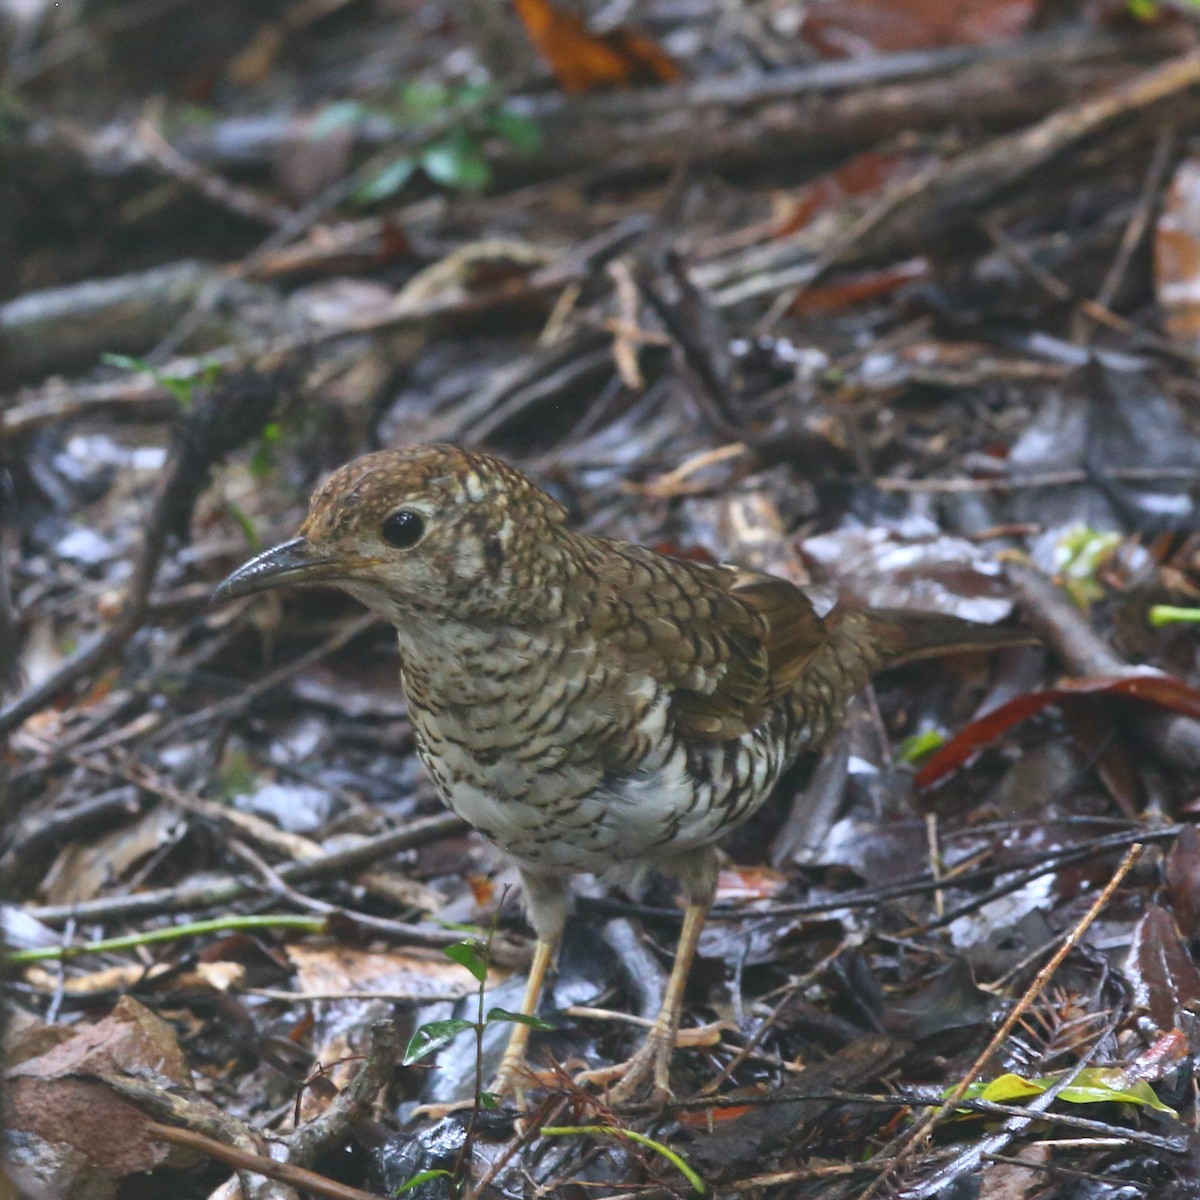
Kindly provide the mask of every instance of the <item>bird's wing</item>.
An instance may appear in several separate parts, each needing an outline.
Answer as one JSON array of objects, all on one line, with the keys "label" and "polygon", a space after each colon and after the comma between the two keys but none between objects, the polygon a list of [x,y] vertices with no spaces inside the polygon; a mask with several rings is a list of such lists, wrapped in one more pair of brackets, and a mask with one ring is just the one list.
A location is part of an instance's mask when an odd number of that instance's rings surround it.
[{"label": "bird's wing", "polygon": [[768,704],[792,689],[814,654],[826,643],[828,635],[825,625],[807,595],[794,585],[778,577],[739,569],[731,585],[731,595],[752,608],[767,623],[767,634],[764,645],[768,661]]},{"label": "bird's wing", "polygon": [[807,597],[790,583],[772,576],[728,567],[708,567],[664,558],[641,547],[618,547],[627,569],[615,572],[621,583],[610,598],[615,617],[605,636],[612,637],[627,665],[642,666],[673,689],[671,716],[680,734],[704,741],[719,742],[737,738],[760,723],[775,700],[792,687],[808,661],[826,639],[825,629]]}]

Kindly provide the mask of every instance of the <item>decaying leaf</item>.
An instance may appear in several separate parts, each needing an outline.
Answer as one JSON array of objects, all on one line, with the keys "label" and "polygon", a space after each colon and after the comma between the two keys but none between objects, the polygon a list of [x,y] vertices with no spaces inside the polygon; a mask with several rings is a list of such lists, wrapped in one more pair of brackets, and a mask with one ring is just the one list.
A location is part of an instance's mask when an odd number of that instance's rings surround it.
[{"label": "decaying leaf", "polygon": [[680,77],[680,69],[651,39],[630,29],[618,28],[599,35],[588,32],[582,19],[557,7],[548,0],[514,0],[516,9],[532,41],[551,68],[564,92],[579,92],[608,87],[622,87],[637,83],[672,82]]},{"label": "decaying leaf", "polygon": [[1171,914],[1165,909],[1157,905],[1150,907],[1138,923],[1125,963],[1125,971],[1133,990],[1135,1008],[1146,1014],[1160,1031],[1167,1033],[1181,1024],[1181,1012],[1186,1008],[1195,1011],[1200,1004],[1200,973],[1183,943]]}]

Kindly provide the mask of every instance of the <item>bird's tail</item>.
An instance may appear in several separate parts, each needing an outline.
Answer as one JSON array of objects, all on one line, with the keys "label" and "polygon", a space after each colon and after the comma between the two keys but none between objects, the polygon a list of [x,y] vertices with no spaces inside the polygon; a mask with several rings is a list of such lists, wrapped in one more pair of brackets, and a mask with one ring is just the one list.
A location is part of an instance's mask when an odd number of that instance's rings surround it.
[{"label": "bird's tail", "polygon": [[972,650],[991,650],[1034,643],[1037,639],[1022,631],[1002,629],[941,614],[897,609],[858,608],[838,605],[824,619],[825,637],[789,691],[797,725],[805,730],[804,745],[817,750],[840,722],[846,703],[864,687],[876,670],[904,662]]},{"label": "bird's tail", "polygon": [[[846,614],[846,619],[858,625],[867,643],[874,647],[877,658],[875,669],[921,659],[972,651],[990,651],[1010,647],[1036,644],[1038,639],[1027,631],[996,627],[944,614],[900,609],[867,608]],[[837,620],[837,609],[829,617]]]}]

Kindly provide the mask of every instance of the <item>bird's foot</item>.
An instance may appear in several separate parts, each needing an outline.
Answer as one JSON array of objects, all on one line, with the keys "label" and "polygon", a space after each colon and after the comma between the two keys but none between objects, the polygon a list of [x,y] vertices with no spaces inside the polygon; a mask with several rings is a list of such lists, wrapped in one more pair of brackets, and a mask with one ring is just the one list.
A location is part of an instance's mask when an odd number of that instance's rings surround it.
[{"label": "bird's foot", "polygon": [[[656,1025],[651,1028],[646,1039],[629,1060],[606,1067],[582,1072],[574,1078],[577,1084],[592,1084],[604,1088],[608,1099],[616,1104],[645,1098],[658,1107],[670,1101],[669,1073],[670,1059],[676,1042],[669,1029]],[[651,1086],[647,1096],[646,1087],[648,1082]]]},{"label": "bird's foot", "polygon": [[531,1088],[545,1085],[548,1081],[543,1073],[536,1072],[531,1068],[523,1057],[511,1060],[507,1056],[502,1061],[499,1069],[488,1091],[494,1097],[511,1097],[517,1108],[523,1111],[527,1108],[527,1095]]},{"label": "bird's foot", "polygon": [[416,1118],[427,1118],[434,1121],[441,1120],[454,1113],[471,1109],[475,1103],[474,1098],[465,1098],[450,1102],[422,1104],[413,1109],[411,1115]]},{"label": "bird's foot", "polygon": [[654,1104],[661,1105],[670,1100],[672,1095],[669,1085],[669,1065],[672,1051],[677,1048],[716,1046],[720,1041],[722,1032],[737,1029],[736,1024],[728,1021],[718,1021],[699,1026],[676,1030],[673,1037],[667,1028],[656,1023],[641,1046],[629,1060],[606,1067],[585,1071],[575,1076],[574,1083],[581,1085],[590,1084],[606,1088],[609,1100],[620,1103],[642,1098],[644,1086],[649,1079],[654,1082],[647,1098]]}]

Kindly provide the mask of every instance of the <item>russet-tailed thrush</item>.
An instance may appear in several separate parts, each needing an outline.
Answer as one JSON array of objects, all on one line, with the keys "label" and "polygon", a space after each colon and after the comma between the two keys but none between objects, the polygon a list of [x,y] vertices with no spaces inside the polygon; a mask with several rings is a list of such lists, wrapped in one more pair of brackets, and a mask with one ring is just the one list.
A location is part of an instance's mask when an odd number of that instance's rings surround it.
[{"label": "russet-tailed thrush", "polygon": [[[570,529],[565,509],[513,468],[494,458],[445,444],[376,452],[342,466],[318,489],[297,537],[249,561],[219,586],[216,599],[232,598],[287,584],[321,582],[341,587],[396,626],[401,673],[420,756],[447,805],[516,860],[537,944],[521,1012],[533,1016],[570,907],[566,878],[573,872],[608,874],[655,866],[679,879],[686,903],[682,932],[661,1010],[643,1045],[628,1063],[593,1076],[616,1082],[613,1099],[629,1099],[651,1082],[656,1096],[665,1097],[686,980],[716,885],[718,840],[762,805],[785,768],[803,751],[820,749],[873,671],[901,660],[1029,642],[1029,637],[941,615],[843,606],[820,618],[804,593],[780,577],[675,559],[638,545],[590,536]],[[528,1028],[515,1024],[495,1089],[521,1092]]]}]

